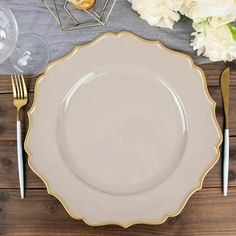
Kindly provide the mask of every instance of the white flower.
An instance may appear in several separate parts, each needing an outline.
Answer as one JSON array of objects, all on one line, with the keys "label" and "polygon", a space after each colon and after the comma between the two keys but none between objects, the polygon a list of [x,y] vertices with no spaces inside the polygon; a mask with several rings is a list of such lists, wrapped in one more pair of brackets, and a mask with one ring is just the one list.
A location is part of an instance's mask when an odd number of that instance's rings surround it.
[{"label": "white flower", "polygon": [[211,25],[204,25],[206,26],[202,28],[202,31],[196,32],[193,33],[194,38],[191,44],[192,45],[194,50],[197,50],[197,54],[200,55],[202,54],[207,57],[212,61],[231,61],[235,59],[236,59],[236,42],[233,38],[233,36],[228,26],[227,25],[223,25],[215,28],[210,26]]},{"label": "white flower", "polygon": [[180,15],[178,12],[181,8],[185,0],[129,0],[132,4],[132,8],[139,13],[141,18],[147,21],[150,25],[155,26],[163,27],[172,29],[175,22],[176,22],[180,19]]},{"label": "white flower", "polygon": [[194,21],[205,18],[211,18],[211,25],[215,27],[229,23],[235,20],[236,18],[236,0],[186,0],[181,9],[180,8],[180,12],[190,18]]}]

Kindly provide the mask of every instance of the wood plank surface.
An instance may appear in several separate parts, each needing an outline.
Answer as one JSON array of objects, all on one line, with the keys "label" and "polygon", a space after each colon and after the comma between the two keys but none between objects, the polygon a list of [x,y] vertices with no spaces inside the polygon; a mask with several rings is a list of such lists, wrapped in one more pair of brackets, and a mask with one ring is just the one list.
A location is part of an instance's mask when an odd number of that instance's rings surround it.
[{"label": "wood plank surface", "polygon": [[[16,141],[6,141],[4,142],[0,142],[0,189],[11,188],[18,188],[19,184],[18,183],[18,176],[16,148]],[[222,161],[220,160],[214,168],[210,172],[205,179],[203,187],[205,188],[214,187],[221,187],[222,183],[221,183]],[[229,182],[229,186],[236,186],[236,137],[230,137],[230,163]],[[44,184],[29,168],[26,163],[26,188],[45,188]],[[26,160],[27,162],[27,157]]]},{"label": "wood plank surface", "polygon": [[[0,235],[44,236],[57,235],[81,235],[85,236],[100,235],[140,235],[144,236],[152,235],[191,236],[224,236],[228,235],[232,236],[236,236],[236,62],[231,64],[233,70],[231,74],[230,115],[230,150],[229,197],[223,197],[221,188],[222,162],[222,158],[216,165],[207,176],[204,182],[203,189],[193,195],[180,215],[176,217],[168,219],[164,224],[155,226],[145,225],[141,225],[133,226],[127,229],[115,226],[95,227],[89,227],[84,222],[71,219],[58,200],[47,194],[44,183],[30,170],[26,162],[26,198],[22,201],[19,195],[16,148],[16,120],[15,109],[12,104],[12,92],[9,76],[0,76]],[[206,75],[210,94],[217,103],[216,113],[220,126],[223,127],[223,108],[219,84],[219,76],[221,72],[225,67],[225,63],[212,63],[214,64],[201,65]],[[28,120],[26,112],[32,104],[34,87],[36,78],[32,79],[26,79],[27,85],[30,91],[30,102],[24,110],[22,117],[23,123],[23,135],[25,135]]]},{"label": "wood plank surface", "polygon": [[46,190],[28,190],[24,200],[20,200],[18,190],[4,190],[0,191],[0,220],[2,227],[0,227],[0,234],[7,236],[9,235],[26,236],[30,235],[39,236],[62,235],[78,236],[79,235],[85,236],[100,235],[108,236],[129,235],[144,236],[148,235],[177,236],[236,236],[236,230],[235,222],[236,216],[236,188],[229,188],[229,197],[223,198],[221,192],[218,188],[209,188],[196,193],[192,197],[180,215],[173,218],[169,218],[163,225],[136,225],[126,229],[116,226],[92,227],[86,226],[84,222],[75,220],[69,217],[60,203],[53,197],[47,194]]},{"label": "wood plank surface", "polygon": [[[216,62],[218,63],[207,64],[199,65],[204,71],[206,77],[208,82],[208,86],[219,86],[219,76],[224,68],[226,67],[225,63],[221,62]],[[0,91],[0,95],[2,93],[11,93],[12,91],[11,85],[10,78],[9,76],[5,76],[1,75]],[[231,71],[231,79],[230,84],[232,85],[236,85],[236,62],[232,62],[230,66],[231,66],[232,70]],[[26,83],[28,88],[28,91],[33,92],[36,79],[37,78],[25,78]]]},{"label": "wood plank surface", "polygon": [[[0,189],[11,188],[17,188],[19,187],[18,178],[18,173],[17,156],[16,149],[17,151],[16,141],[2,141],[4,142],[0,142]],[[26,167],[25,176],[25,184],[26,188],[45,188],[45,186],[43,183],[36,174],[33,173],[33,172],[26,163],[25,164],[25,169]],[[25,158],[25,162],[26,162],[27,162],[27,158]]]},{"label": "wood plank surface", "polygon": [[[221,73],[226,66],[224,62],[219,62],[215,63],[199,65],[203,70],[205,74],[208,84],[208,86],[219,86],[219,77]],[[236,85],[236,61],[232,62],[228,65],[231,67],[230,84],[231,85]]]},{"label": "wood plank surface", "polygon": [[[16,140],[16,113],[15,108],[12,103],[12,95],[8,93],[6,94],[0,94],[0,99],[1,103],[0,108],[0,141],[12,141]],[[231,86],[230,93],[230,136],[236,136],[236,86]],[[216,112],[219,123],[222,128],[223,124],[223,107],[220,88],[218,87],[209,87],[209,91],[212,97],[217,103],[217,107]],[[25,135],[27,127],[27,117],[26,112],[31,106],[33,98],[33,93],[30,93],[28,105],[23,109],[22,121],[23,121],[22,125],[23,135]]]}]

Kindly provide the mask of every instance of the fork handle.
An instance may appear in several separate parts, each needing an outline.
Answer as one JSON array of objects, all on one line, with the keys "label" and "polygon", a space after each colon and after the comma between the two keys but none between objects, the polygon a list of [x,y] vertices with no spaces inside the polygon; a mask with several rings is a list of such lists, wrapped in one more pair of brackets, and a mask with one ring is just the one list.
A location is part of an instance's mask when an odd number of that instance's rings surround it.
[{"label": "fork handle", "polygon": [[228,186],[228,182],[229,166],[229,129],[225,129],[224,132],[224,151],[223,156],[224,154],[223,159],[223,190],[224,196],[227,196]]},{"label": "fork handle", "polygon": [[18,164],[18,171],[19,177],[20,191],[21,197],[23,200],[24,196],[24,173],[23,156],[22,142],[21,127],[21,123],[18,119],[17,122],[17,148]]}]

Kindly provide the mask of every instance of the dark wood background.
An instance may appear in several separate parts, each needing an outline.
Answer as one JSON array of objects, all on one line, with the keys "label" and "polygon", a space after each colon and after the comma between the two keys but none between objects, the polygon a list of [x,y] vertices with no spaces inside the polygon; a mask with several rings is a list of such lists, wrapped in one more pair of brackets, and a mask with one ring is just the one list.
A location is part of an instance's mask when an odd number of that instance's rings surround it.
[{"label": "dark wood background", "polygon": [[[208,235],[217,236],[236,235],[236,63],[232,64],[233,69],[231,73],[230,116],[230,162],[229,185],[229,196],[224,198],[222,194],[221,171],[221,161],[218,162],[205,179],[203,189],[193,195],[180,215],[173,218],[169,218],[163,225],[136,225],[126,229],[116,226],[92,227],[88,226],[82,221],[76,221],[69,216],[58,200],[48,194],[43,183],[29,168],[26,162],[26,195],[24,200],[20,199],[18,180],[16,148],[16,122],[15,109],[12,104],[12,92],[10,78],[6,76],[0,76],[0,235],[21,235],[23,236],[34,235],[48,236],[53,235],[68,235],[72,236],[77,235],[140,235],[144,236],[153,235],[199,236]],[[221,128],[223,124],[223,110],[219,82],[219,76],[221,72],[225,67],[224,63],[214,63],[201,66],[204,70],[206,75],[210,93],[217,104],[216,112]],[[27,129],[27,118],[26,111],[31,107],[34,89],[35,79],[26,79],[30,94],[30,102],[24,110],[22,117],[23,121],[23,128],[24,136]]]}]

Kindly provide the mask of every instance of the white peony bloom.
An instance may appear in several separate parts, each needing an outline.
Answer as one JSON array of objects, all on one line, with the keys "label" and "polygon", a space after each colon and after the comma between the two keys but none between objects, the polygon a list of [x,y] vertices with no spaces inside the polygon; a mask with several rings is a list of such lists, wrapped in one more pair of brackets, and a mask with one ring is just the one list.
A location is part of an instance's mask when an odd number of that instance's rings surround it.
[{"label": "white peony bloom", "polygon": [[215,27],[229,23],[235,20],[236,20],[236,0],[186,0],[185,2],[180,10],[180,12],[190,18],[194,21],[204,18],[211,18],[211,23],[213,27]]},{"label": "white peony bloom", "polygon": [[172,29],[175,22],[176,22],[180,19],[180,15],[178,12],[181,8],[185,0],[129,0],[132,4],[132,8],[139,13],[141,18],[147,21],[150,25],[155,26],[163,27]]},{"label": "white peony bloom", "polygon": [[233,38],[233,36],[228,26],[227,25],[223,25],[219,27],[214,28],[209,25],[204,25],[206,26],[202,28],[202,31],[196,32],[193,33],[194,38],[192,41],[191,46],[193,46],[193,49],[196,50],[198,55],[203,55],[207,57],[212,61],[231,61],[235,59],[236,59],[236,42]]}]

